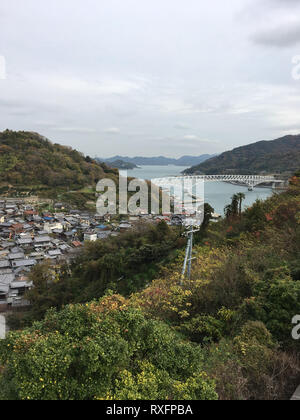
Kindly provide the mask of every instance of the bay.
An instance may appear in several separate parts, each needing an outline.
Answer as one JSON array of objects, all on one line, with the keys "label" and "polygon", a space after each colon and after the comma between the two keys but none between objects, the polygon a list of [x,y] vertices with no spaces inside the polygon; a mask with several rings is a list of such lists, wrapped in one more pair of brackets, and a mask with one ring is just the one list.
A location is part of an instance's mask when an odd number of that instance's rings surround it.
[{"label": "bay", "polygon": [[[205,202],[209,203],[214,208],[215,212],[223,216],[224,212],[224,207],[231,202],[231,197],[235,194],[241,192],[245,194],[246,198],[243,204],[244,209],[252,205],[257,199],[264,200],[273,194],[272,189],[270,188],[255,187],[253,191],[248,191],[247,186],[240,186],[222,182],[211,181],[209,182],[205,182]],[[164,166],[156,166],[144,165],[139,168],[127,171],[129,177],[152,180],[150,179],[172,176],[177,176],[188,167],[185,167],[172,165]]]}]

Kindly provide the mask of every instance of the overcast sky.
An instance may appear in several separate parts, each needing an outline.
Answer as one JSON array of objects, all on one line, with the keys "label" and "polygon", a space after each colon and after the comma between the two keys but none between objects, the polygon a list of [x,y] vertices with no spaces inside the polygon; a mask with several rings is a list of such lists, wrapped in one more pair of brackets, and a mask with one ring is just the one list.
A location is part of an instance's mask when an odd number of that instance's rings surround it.
[{"label": "overcast sky", "polygon": [[55,142],[69,145],[92,156],[106,157],[118,154],[131,156],[142,155],[146,156],[163,155],[173,157],[219,152],[264,139],[274,139],[282,135],[300,133],[300,81],[292,78],[292,58],[300,54],[300,0],[294,0],[159,0],[0,0],[0,55],[6,59],[6,80],[0,80],[0,131],[7,129],[37,131]]}]

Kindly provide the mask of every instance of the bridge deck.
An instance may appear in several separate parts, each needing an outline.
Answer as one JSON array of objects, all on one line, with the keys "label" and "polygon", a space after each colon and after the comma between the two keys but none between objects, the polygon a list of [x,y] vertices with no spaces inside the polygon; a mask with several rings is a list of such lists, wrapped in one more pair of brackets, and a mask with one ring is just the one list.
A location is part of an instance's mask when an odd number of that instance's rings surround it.
[{"label": "bridge deck", "polygon": [[168,183],[173,185],[186,180],[203,181],[211,181],[234,182],[240,182],[253,187],[265,183],[282,184],[286,181],[273,177],[275,176],[246,175],[197,175],[193,176],[185,175],[183,176],[179,176],[160,178],[153,179],[152,183],[159,185],[165,185]]}]

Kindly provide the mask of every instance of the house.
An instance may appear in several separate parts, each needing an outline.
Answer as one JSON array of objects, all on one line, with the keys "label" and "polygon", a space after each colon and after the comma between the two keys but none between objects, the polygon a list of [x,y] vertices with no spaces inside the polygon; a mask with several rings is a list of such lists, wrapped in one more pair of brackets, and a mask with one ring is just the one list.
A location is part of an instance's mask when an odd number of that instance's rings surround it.
[{"label": "house", "polygon": [[33,267],[38,262],[34,259],[23,259],[21,260],[16,260],[12,262],[12,266],[13,268],[26,267]]},{"label": "house", "polygon": [[19,223],[15,223],[17,224],[13,224],[11,227],[11,229],[14,234],[17,234],[23,232],[24,230],[23,224]]},{"label": "house", "polygon": [[5,209],[6,210],[11,210],[16,211],[18,210],[18,206],[15,204],[6,204]]},{"label": "house", "polygon": [[31,270],[31,267],[26,267],[22,266],[24,267],[20,267],[14,270],[14,273],[16,277],[16,280],[22,280],[22,282],[25,277],[26,279]]},{"label": "house", "polygon": [[80,219],[80,224],[84,226],[85,225],[89,227],[90,225],[90,220],[88,216],[82,216]]},{"label": "house", "polygon": [[66,231],[62,233],[62,235],[64,238],[64,239],[68,241],[69,240],[73,240],[74,236],[74,232],[70,231]]},{"label": "house", "polygon": [[10,262],[7,260],[0,260],[0,269],[5,269],[10,268]]},{"label": "house", "polygon": [[0,276],[9,274],[13,274],[13,270],[10,268],[3,268],[5,269],[0,269]]},{"label": "house", "polygon": [[32,259],[34,259],[38,261],[44,260],[45,256],[44,252],[33,252],[31,253],[30,253],[29,257]]},{"label": "house", "polygon": [[0,282],[0,304],[2,303],[6,303],[7,295],[9,291],[9,285],[7,284],[1,284]]},{"label": "house", "polygon": [[48,235],[48,232],[45,230],[39,230],[38,232],[38,236]]},{"label": "house", "polygon": [[70,251],[70,246],[65,244],[61,244],[63,245],[59,245],[59,248],[63,253],[68,251],[69,249]]},{"label": "house", "polygon": [[112,235],[112,231],[101,231],[103,232],[99,232],[97,235],[98,239],[99,239],[103,240],[108,238],[108,237]]},{"label": "house", "polygon": [[34,240],[34,245],[37,247],[50,247],[51,245],[51,239],[50,237],[46,235],[41,235],[43,236],[36,236]]},{"label": "house", "polygon": [[120,231],[122,232],[132,228],[132,225],[129,223],[124,222],[120,224],[119,227]]},{"label": "house", "polygon": [[97,224],[96,229],[102,230],[106,230],[109,229],[106,225],[102,224],[98,225]]},{"label": "house", "polygon": [[10,253],[8,256],[9,260],[13,261],[17,260],[21,260],[25,258],[25,256],[23,252],[17,252],[13,253]]},{"label": "house", "polygon": [[11,285],[9,284],[15,280],[15,274],[11,273],[10,274],[0,275],[0,284],[4,284]]},{"label": "house", "polygon": [[55,230],[63,230],[63,225],[61,223],[57,222],[50,223],[48,222],[44,224],[44,230],[46,234],[50,234]]},{"label": "house", "polygon": [[33,241],[32,241],[31,237],[27,238],[21,238],[16,240],[17,245],[18,245],[22,246],[27,247],[31,245],[32,245]]},{"label": "house", "polygon": [[97,241],[98,238],[96,233],[92,232],[88,232],[84,234],[84,241],[90,241],[94,242]]},{"label": "house", "polygon": [[5,304],[7,303],[7,299],[10,288],[10,284],[15,280],[15,275],[11,273],[9,274],[5,274],[0,276],[0,305]]},{"label": "house", "polygon": [[0,246],[2,249],[6,249],[11,247],[14,246],[15,242],[8,242],[4,241],[2,242],[1,242]]},{"label": "house", "polygon": [[[2,259],[6,259],[9,253],[9,250],[7,249],[3,250],[0,251],[0,260]],[[1,249],[1,246],[0,248]]]},{"label": "house", "polygon": [[48,214],[44,214],[43,216],[43,220],[47,222],[52,222],[54,219],[52,215]]},{"label": "house", "polygon": [[139,221],[139,217],[137,216],[130,216],[129,219],[130,222],[135,222]]},{"label": "house", "polygon": [[60,249],[55,249],[57,250],[50,250],[48,251],[48,255],[45,256],[49,258],[51,259],[55,259],[63,255],[62,254],[62,253]]},{"label": "house", "polygon": [[73,240],[72,245],[76,248],[82,247],[82,243],[78,241],[74,241]]},{"label": "house", "polygon": [[32,282],[22,281],[15,281],[10,284],[10,288],[13,292],[17,292],[18,295],[21,296],[25,294],[25,292],[33,286],[33,284]]},{"label": "house", "polygon": [[36,211],[32,210],[25,210],[24,212],[24,216],[26,217],[30,216],[29,217],[37,216],[38,214]]}]

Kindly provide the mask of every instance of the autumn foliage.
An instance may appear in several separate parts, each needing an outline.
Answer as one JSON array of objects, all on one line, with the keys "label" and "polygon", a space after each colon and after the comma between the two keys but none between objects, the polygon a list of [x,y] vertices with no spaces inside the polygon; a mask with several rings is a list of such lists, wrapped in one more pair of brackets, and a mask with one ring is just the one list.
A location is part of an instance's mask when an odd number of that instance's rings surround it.
[{"label": "autumn foliage", "polygon": [[[298,174],[287,191],[273,196],[264,202],[258,201],[240,216],[208,225],[195,247],[191,279],[182,279],[181,271],[185,250],[178,250],[148,282],[134,283],[134,274],[128,266],[110,267],[116,260],[107,258],[102,261],[103,265],[97,264],[109,248],[102,248],[99,244],[89,245],[87,262],[78,261],[78,266],[72,267],[72,274],[87,274],[89,282],[86,292],[97,291],[103,295],[92,301],[64,305],[64,300],[58,309],[51,309],[40,319],[29,327],[11,333],[0,344],[0,358],[2,369],[0,384],[1,398],[22,399],[238,399],[244,400],[263,399],[289,399],[300,382],[299,342],[292,339],[292,319],[300,310],[300,187]],[[153,249],[141,239],[136,244],[146,258],[153,256]],[[80,283],[67,283],[63,276],[58,282],[61,291],[70,299],[68,288],[70,284],[80,289]],[[122,249],[115,244],[111,244],[115,254]],[[123,276],[119,287],[116,279],[121,278],[119,270],[123,271]],[[118,293],[109,291],[110,287],[119,288]],[[169,241],[178,239],[169,232]],[[110,274],[110,282],[104,282]],[[161,256],[167,250],[163,247]]]}]

